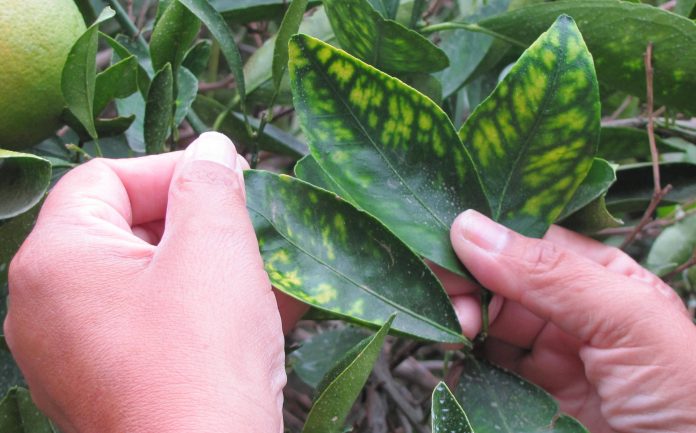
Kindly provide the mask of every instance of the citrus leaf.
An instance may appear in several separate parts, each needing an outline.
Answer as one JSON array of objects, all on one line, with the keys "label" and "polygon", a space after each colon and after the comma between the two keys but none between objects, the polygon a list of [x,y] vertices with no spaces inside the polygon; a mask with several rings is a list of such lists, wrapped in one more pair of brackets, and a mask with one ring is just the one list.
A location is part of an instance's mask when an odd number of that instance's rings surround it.
[{"label": "citrus leaf", "polygon": [[696,248],[696,215],[692,215],[687,217],[662,231],[651,247],[646,260],[646,267],[660,276],[666,275],[671,272],[680,265],[688,261],[693,255]]},{"label": "citrus leaf", "polygon": [[138,90],[138,62],[135,56],[131,55],[114,64],[101,73],[97,74],[96,79],[93,113],[96,117],[102,112],[109,102],[114,99],[127,97]]},{"label": "citrus leaf", "polygon": [[440,70],[449,65],[449,60],[444,52],[423,36],[393,20],[383,18],[370,4],[367,0],[324,0],[325,9],[340,45],[349,52],[364,61],[381,70],[393,73],[402,72],[432,72]]},{"label": "citrus leaf", "polygon": [[[490,35],[459,29],[454,31],[442,32],[440,47],[450,59],[450,65],[436,74],[443,84],[443,97],[448,97],[462,87],[474,74],[485,58],[495,39]],[[466,18],[466,22],[474,22],[490,16],[498,14],[507,10],[510,0],[494,1],[483,5],[477,13]]]},{"label": "citrus leaf", "polygon": [[464,362],[464,371],[454,393],[465,410],[474,433],[589,433],[582,425],[566,415],[560,414],[558,404],[547,392],[516,375],[468,355]]},{"label": "citrus leaf", "polygon": [[458,433],[474,433],[466,414],[452,393],[444,382],[440,382],[433,391],[431,415],[432,421],[432,432],[441,433],[455,432]]},{"label": "citrus leaf", "polygon": [[209,60],[212,48],[212,42],[206,38],[195,43],[189,50],[185,56],[182,65],[190,71],[194,76],[198,77],[204,72]]},{"label": "citrus leaf", "polygon": [[144,128],[144,136],[147,154],[154,154],[166,152],[166,140],[170,133],[172,125],[172,115],[174,98],[173,93],[173,78],[171,65],[168,63],[159,71],[155,75],[150,86],[145,107]]},{"label": "citrus leaf", "polygon": [[587,175],[575,192],[572,198],[558,218],[558,220],[562,220],[567,217],[593,202],[600,197],[605,195],[611,186],[616,180],[616,167],[601,158],[595,158]]},{"label": "citrus leaf", "polygon": [[47,417],[39,412],[32,400],[28,390],[21,388],[11,388],[0,403],[0,430],[4,433],[58,433],[58,431],[51,423]]},{"label": "citrus leaf", "polygon": [[98,27],[100,23],[114,16],[115,12],[107,6],[101,13],[96,21],[80,36],[71,49],[62,71],[61,90],[66,104],[69,109],[85,128],[92,138],[98,137],[94,122],[94,99],[96,83],[96,57],[98,45]]},{"label": "citrus leaf", "polygon": [[34,155],[0,149],[0,220],[14,217],[27,211],[39,202],[48,188],[51,178],[51,163],[45,159]]},{"label": "citrus leaf", "polygon": [[[651,154],[649,144],[649,138],[646,131],[640,129],[620,127],[601,127],[600,140],[597,156],[610,161],[621,161],[634,159],[639,162],[651,160]],[[659,153],[680,151],[681,150],[660,137],[656,135],[655,140]]]},{"label": "citrus leaf", "polygon": [[254,170],[245,172],[248,206],[257,234],[266,270],[274,286],[289,295],[312,306],[365,326],[379,326],[394,312],[398,313],[392,329],[398,333],[425,340],[448,342],[465,342],[450,302],[441,285],[423,262],[375,219],[332,194],[292,177]]},{"label": "citrus leaf", "polygon": [[674,9],[674,12],[685,17],[692,18],[696,17],[696,0],[677,0],[676,5]]},{"label": "citrus leaf", "polygon": [[296,163],[294,170],[296,177],[318,187],[334,193],[338,195],[345,200],[355,205],[354,200],[321,168],[312,155],[307,155]]},{"label": "citrus leaf", "polygon": [[381,349],[390,327],[396,316],[392,315],[376,334],[358,345],[361,349],[350,359],[344,360],[345,366],[326,386],[316,399],[302,431],[304,433],[338,433],[343,432],[343,424],[354,402],[360,393],[370,374],[375,363],[379,357]]},{"label": "citrus leaf", "polygon": [[291,0],[291,3],[282,21],[275,40],[272,67],[272,75],[275,89],[279,89],[288,63],[288,42],[291,36],[298,32],[303,17],[308,4],[308,0]]},{"label": "citrus leaf", "polygon": [[[262,134],[255,137],[250,136],[248,130],[245,126],[242,113],[230,112],[220,126],[219,131],[228,136],[237,145],[249,148],[256,142],[260,149],[293,157],[300,158],[308,153],[307,145],[285,131],[271,124],[267,124]],[[202,95],[198,95],[193,106],[203,122],[212,125],[220,113],[227,110],[224,105],[213,99]],[[250,125],[257,131],[260,122],[258,119],[248,118]]]},{"label": "citrus leaf", "polygon": [[471,115],[460,131],[460,137],[471,153],[480,174],[494,219],[523,234],[535,237],[541,236],[561,213],[590,169],[597,146],[600,124],[600,108],[598,86],[591,57],[575,24],[570,17],[562,16],[529,47],[494,91]]},{"label": "citrus leaf", "polygon": [[377,11],[385,18],[393,20],[395,19],[399,8],[400,0],[369,0],[370,5]]},{"label": "citrus leaf", "polygon": [[329,371],[349,350],[365,338],[366,334],[363,330],[352,327],[326,331],[314,336],[289,355],[290,364],[294,372],[306,383],[316,389]]},{"label": "citrus leaf", "polygon": [[[606,201],[608,209],[613,213],[626,212],[643,212],[648,205],[654,193],[653,170],[651,162],[622,166],[617,169],[617,180],[607,194]],[[696,200],[696,165],[690,163],[677,162],[660,163],[661,185],[672,185],[672,190],[662,199],[661,204],[671,204]]]},{"label": "citrus leaf", "polygon": [[311,37],[299,35],[292,38],[290,44],[290,74],[295,106],[312,154],[319,164],[331,177],[363,209],[376,217],[417,253],[450,270],[463,275],[463,268],[452,249],[449,240],[449,229],[454,218],[463,210],[473,208],[488,214],[489,210],[468,152],[462,145],[447,115],[429,99],[396,79],[386,75],[344,52]]},{"label": "citrus leaf", "polygon": [[138,61],[138,71],[137,75],[138,81],[138,88],[143,95],[146,95],[149,88],[151,78],[154,74],[150,57],[149,50],[131,42],[123,35],[117,35],[116,39],[112,38],[104,33],[100,32],[99,36],[113,49],[112,62],[127,58],[132,55],[135,55]]},{"label": "citrus leaf", "polygon": [[[260,21],[274,19],[282,17],[287,8],[288,0],[210,0],[210,2],[216,10],[220,12],[225,19],[229,22],[243,24],[254,21]],[[310,6],[320,5],[320,1],[312,0]]]},{"label": "citrus leaf", "polygon": [[236,89],[240,98],[243,111],[245,111],[246,92],[243,69],[243,65],[240,53],[230,29],[221,15],[213,7],[208,0],[178,0],[185,6],[205,24],[209,31],[216,39],[232,73],[235,79]]},{"label": "citrus leaf", "polygon": [[[650,5],[614,0],[588,0],[578,1],[571,0],[527,6],[483,21],[478,24],[500,34],[529,44],[552,23],[559,14],[568,14],[575,19],[594,58],[599,79],[610,86],[643,98],[646,90],[643,60],[648,43],[654,43],[653,55],[655,103],[696,112],[696,82],[693,78],[696,74],[696,22]],[[621,30],[621,38],[616,38],[617,25]]]},{"label": "citrus leaf", "polygon": [[154,70],[161,70],[167,62],[171,64],[173,72],[176,73],[183,60],[187,51],[199,32],[201,26],[200,21],[190,10],[177,0],[172,0],[166,7],[153,29],[150,41],[150,53]]},{"label": "citrus leaf", "polygon": [[176,83],[177,88],[175,105],[176,105],[174,120],[174,125],[177,126],[182,122],[188,113],[198,93],[198,80],[194,74],[184,67],[180,67],[177,72],[178,76]]}]

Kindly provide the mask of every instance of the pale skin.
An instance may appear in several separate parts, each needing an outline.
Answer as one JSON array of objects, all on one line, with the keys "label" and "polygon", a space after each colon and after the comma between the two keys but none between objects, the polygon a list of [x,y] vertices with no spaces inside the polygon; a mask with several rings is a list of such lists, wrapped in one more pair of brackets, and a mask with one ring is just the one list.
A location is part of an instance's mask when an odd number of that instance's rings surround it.
[{"label": "pale skin", "polygon": [[[42,210],[35,228],[10,265],[10,304],[5,326],[6,339],[25,375],[37,405],[66,433],[237,431],[265,433],[282,431],[282,389],[285,384],[283,337],[305,311],[302,305],[271,289],[246,209],[242,172],[247,166],[226,137],[208,132],[183,152],[128,160],[95,160],[73,170],[53,189]],[[668,286],[620,251],[554,226],[543,240],[525,238],[470,210],[454,221],[450,237],[457,255],[477,279],[495,294],[491,307],[492,322],[485,350],[490,359],[529,378],[557,396],[563,410],[579,418],[594,433],[692,432],[696,423],[696,330],[680,300]],[[471,338],[480,330],[477,285],[436,268],[454,302],[464,333]]]}]

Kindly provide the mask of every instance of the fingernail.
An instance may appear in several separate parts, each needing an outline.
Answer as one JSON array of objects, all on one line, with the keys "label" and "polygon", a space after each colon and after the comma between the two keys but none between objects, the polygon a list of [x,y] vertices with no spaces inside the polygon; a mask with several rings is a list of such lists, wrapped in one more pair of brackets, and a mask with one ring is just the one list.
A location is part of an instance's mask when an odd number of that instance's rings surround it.
[{"label": "fingernail", "polygon": [[495,253],[499,252],[504,248],[507,243],[509,235],[509,230],[486,217],[475,210],[467,210],[460,215],[457,223],[461,236],[468,241],[487,251]]},{"label": "fingernail", "polygon": [[216,132],[205,132],[188,147],[185,154],[185,158],[191,161],[196,160],[204,160],[214,162],[236,171],[238,170],[237,153],[233,143],[224,135]]}]

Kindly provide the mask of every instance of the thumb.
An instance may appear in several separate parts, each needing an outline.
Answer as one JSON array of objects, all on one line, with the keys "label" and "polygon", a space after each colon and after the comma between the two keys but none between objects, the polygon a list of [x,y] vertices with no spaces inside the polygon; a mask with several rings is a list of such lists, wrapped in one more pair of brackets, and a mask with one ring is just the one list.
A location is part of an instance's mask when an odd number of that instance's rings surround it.
[{"label": "thumb", "polygon": [[170,186],[165,223],[165,229],[159,247],[160,253],[173,255],[188,267],[198,265],[224,272],[228,270],[235,273],[242,271],[246,274],[255,269],[263,270],[256,237],[246,207],[243,172],[246,161],[238,155],[232,142],[224,135],[212,131],[203,134],[186,149],[174,172]]},{"label": "thumb", "polygon": [[[546,240],[527,238],[494,222],[475,211],[469,210],[460,215],[453,224],[451,238],[454,250],[467,268],[483,286],[507,299],[514,300],[536,315],[555,324],[568,333],[586,342],[599,345],[614,344],[627,335],[627,330],[633,328],[630,334],[638,338],[648,338],[648,334],[666,320],[673,320],[676,315],[682,315],[673,302],[673,296],[668,291],[610,271],[598,264]],[[639,327],[647,332],[637,332]]]}]

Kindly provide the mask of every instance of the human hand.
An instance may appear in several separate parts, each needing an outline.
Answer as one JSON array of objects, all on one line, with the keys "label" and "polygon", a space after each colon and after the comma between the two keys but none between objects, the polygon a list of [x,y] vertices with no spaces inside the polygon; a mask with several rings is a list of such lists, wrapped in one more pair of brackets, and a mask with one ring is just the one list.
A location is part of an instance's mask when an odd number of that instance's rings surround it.
[{"label": "human hand", "polygon": [[9,267],[9,310],[5,325],[6,339],[29,385],[37,405],[66,433],[103,432],[191,432],[256,431],[265,433],[282,431],[282,389],[285,383],[283,334],[280,315],[290,325],[304,309],[280,295],[277,302],[259,256],[257,241],[246,210],[242,169],[246,163],[226,137],[215,133],[205,133],[185,151],[128,160],[94,160],[69,172],[49,195],[32,232]]},{"label": "human hand", "polygon": [[[594,433],[624,432],[629,433],[693,432],[696,422],[696,330],[681,301],[671,288],[619,250],[558,227],[552,227],[543,240],[526,238],[507,229],[474,211],[466,211],[455,220],[451,232],[452,245],[461,260],[480,283],[496,294],[490,306],[491,323],[484,351],[490,360],[523,376],[543,387],[558,399],[562,410],[578,418]],[[472,283],[437,269],[453,300],[465,333],[472,338],[480,327],[479,307],[473,295],[478,289]]]}]

